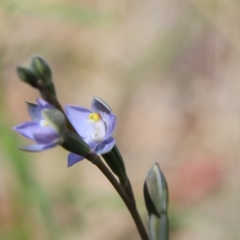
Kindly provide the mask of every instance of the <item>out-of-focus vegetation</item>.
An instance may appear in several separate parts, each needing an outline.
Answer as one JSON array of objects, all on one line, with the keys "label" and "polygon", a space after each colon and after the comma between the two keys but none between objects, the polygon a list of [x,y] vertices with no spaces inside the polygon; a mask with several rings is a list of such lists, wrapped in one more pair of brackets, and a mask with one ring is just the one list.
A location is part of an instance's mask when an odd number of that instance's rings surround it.
[{"label": "out-of-focus vegetation", "polygon": [[159,163],[168,181],[170,193],[170,217],[171,239],[186,240],[234,240],[240,238],[240,230],[238,226],[240,219],[239,163],[240,155],[240,70],[239,66],[240,54],[240,2],[236,0],[209,1],[193,0],[180,1],[172,0],[125,1],[105,0],[96,1],[52,0],[45,1],[33,0],[0,0],[0,187],[0,239],[7,240],[57,239],[68,240],[82,239],[86,240],[139,239],[138,234],[127,210],[111,186],[94,166],[84,161],[68,169],[66,159],[67,153],[60,148],[37,154],[20,152],[16,147],[27,142],[11,130],[12,126],[29,119],[23,100],[34,100],[39,96],[37,92],[18,80],[15,71],[16,64],[27,64],[31,55],[35,53],[42,55],[51,66],[59,98],[63,104],[73,104],[88,107],[94,94],[107,101],[119,118],[115,135],[119,147],[122,152],[143,219],[147,217],[143,200],[142,187],[146,174],[154,162]]}]

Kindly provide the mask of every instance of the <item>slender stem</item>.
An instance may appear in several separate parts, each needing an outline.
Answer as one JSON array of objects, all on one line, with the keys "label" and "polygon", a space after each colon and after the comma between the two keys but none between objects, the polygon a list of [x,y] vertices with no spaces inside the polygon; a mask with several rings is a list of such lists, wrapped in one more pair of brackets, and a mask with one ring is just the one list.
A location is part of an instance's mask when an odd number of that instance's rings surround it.
[{"label": "slender stem", "polygon": [[146,230],[143,224],[136,207],[135,201],[130,200],[128,196],[116,179],[106,166],[102,161],[98,155],[93,152],[90,152],[87,156],[86,158],[99,168],[100,170],[107,178],[111,183],[122,199],[127,207],[134,221],[142,240],[149,240]]},{"label": "slender stem", "polygon": [[166,213],[162,214],[161,213],[160,223],[159,230],[158,228],[160,240],[168,240],[169,238],[169,227],[168,214],[164,214]]}]

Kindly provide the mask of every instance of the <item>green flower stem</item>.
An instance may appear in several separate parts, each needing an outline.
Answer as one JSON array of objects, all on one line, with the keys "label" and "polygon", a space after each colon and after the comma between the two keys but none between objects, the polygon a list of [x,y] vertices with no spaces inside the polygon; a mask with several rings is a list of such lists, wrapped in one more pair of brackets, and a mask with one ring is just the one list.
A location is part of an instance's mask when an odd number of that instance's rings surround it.
[{"label": "green flower stem", "polygon": [[169,227],[168,214],[161,214],[160,217],[160,223],[159,232],[160,240],[168,240],[169,238]]},{"label": "green flower stem", "polygon": [[135,201],[135,199],[131,184],[129,179],[128,176],[124,185],[122,185],[122,186],[124,190],[127,194],[129,198],[133,201]]},{"label": "green flower stem", "polygon": [[169,230],[168,215],[164,213],[165,214],[161,214],[160,217],[157,216],[153,214],[149,215],[148,221],[148,225],[149,235],[150,240],[168,240],[169,238]]},{"label": "green flower stem", "polygon": [[122,199],[127,207],[134,221],[142,240],[149,240],[146,230],[144,226],[137,210],[135,201],[132,201],[119,183],[111,172],[102,161],[100,157],[95,153],[90,151],[86,157],[86,158],[100,169],[100,170],[107,178],[111,183]]}]

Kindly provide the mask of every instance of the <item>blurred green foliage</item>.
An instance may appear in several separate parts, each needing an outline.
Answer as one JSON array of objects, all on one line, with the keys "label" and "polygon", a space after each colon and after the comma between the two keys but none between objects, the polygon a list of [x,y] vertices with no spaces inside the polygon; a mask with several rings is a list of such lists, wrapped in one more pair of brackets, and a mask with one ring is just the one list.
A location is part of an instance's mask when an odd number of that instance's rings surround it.
[{"label": "blurred green foliage", "polygon": [[100,12],[89,7],[79,4],[70,4],[67,2],[63,2],[51,1],[47,2],[36,0],[32,1],[28,0],[23,1],[15,0],[0,0],[0,6],[9,14],[19,15],[23,15],[31,17],[42,17],[46,20],[59,20],[65,23],[84,24],[82,25],[93,24],[101,24],[105,23],[110,20],[111,16],[108,13]]},{"label": "blurred green foliage", "polygon": [[[10,199],[13,213],[13,221],[11,227],[5,231],[0,231],[0,235],[1,239],[11,239],[28,240],[35,239],[36,232],[34,232],[34,225],[42,224],[46,232],[46,239],[60,239],[60,230],[54,218],[51,205],[51,201],[40,185],[38,184],[37,180],[34,176],[34,172],[31,163],[30,156],[25,153],[18,150],[17,147],[20,143],[19,139],[13,131],[11,131],[11,126],[4,114],[1,118],[0,127],[1,136],[0,141],[0,145],[8,165],[9,165],[17,185],[13,187],[14,191],[11,193]],[[2,105],[0,109],[4,109]]]}]

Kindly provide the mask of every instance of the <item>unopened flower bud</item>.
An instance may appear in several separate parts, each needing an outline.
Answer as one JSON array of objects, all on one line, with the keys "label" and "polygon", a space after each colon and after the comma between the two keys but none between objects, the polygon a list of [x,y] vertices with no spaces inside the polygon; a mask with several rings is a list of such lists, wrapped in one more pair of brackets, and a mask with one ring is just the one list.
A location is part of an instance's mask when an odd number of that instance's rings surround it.
[{"label": "unopened flower bud", "polygon": [[45,60],[41,57],[37,55],[33,55],[31,58],[30,65],[31,68],[35,74],[39,79],[43,80],[46,85],[50,83],[52,80],[52,75],[50,67],[48,65]]},{"label": "unopened flower bud", "polygon": [[36,75],[35,75],[31,69],[25,67],[19,66],[17,66],[17,73],[19,78],[25,82],[36,88],[37,88],[37,83],[38,79]]},{"label": "unopened flower bud", "polygon": [[160,217],[160,215],[164,213],[166,214],[167,213],[168,203],[168,188],[166,180],[158,164],[157,163],[152,166],[147,175],[144,185],[144,194],[145,202],[149,215],[153,214],[159,217]]},{"label": "unopened flower bud", "polygon": [[48,89],[49,92],[55,96],[56,96],[56,94],[54,86],[52,80],[52,73],[50,68],[46,61],[40,56],[36,55],[31,56],[30,67],[39,80],[41,80],[45,88]]}]

